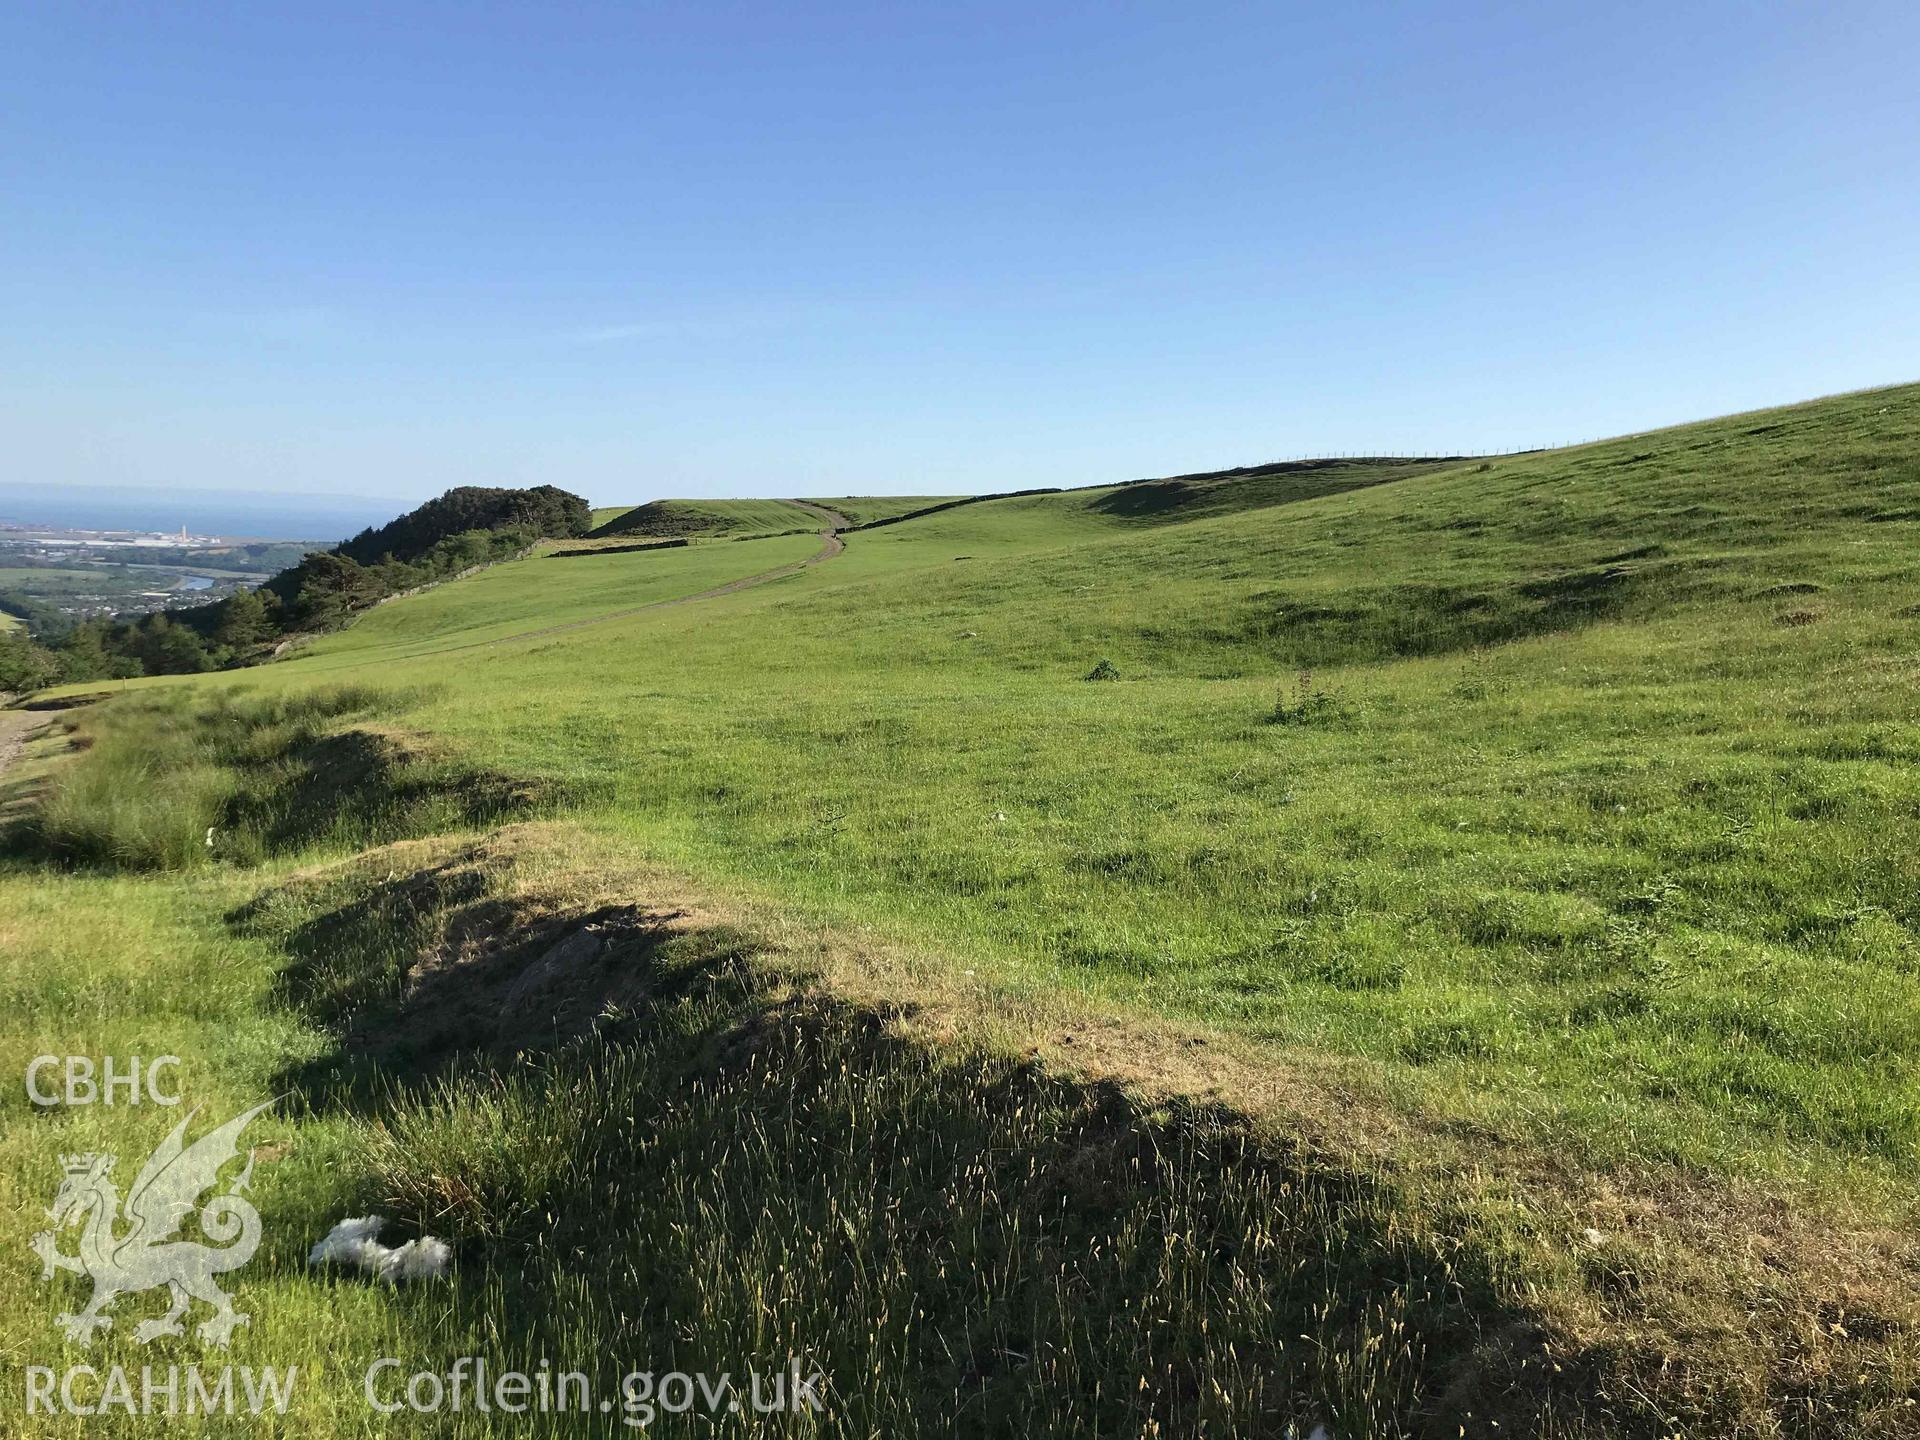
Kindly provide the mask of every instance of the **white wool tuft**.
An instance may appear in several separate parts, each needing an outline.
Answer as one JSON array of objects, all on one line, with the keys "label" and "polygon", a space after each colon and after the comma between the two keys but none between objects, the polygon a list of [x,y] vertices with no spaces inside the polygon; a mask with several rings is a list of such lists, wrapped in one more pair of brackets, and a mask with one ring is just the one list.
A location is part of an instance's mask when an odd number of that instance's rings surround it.
[{"label": "white wool tuft", "polygon": [[407,1242],[389,1253],[381,1277],[392,1281],[419,1279],[437,1279],[444,1276],[451,1262],[452,1252],[447,1243],[435,1237],[427,1236]]},{"label": "white wool tuft", "polygon": [[378,1215],[343,1219],[309,1253],[309,1263],[316,1266],[333,1264],[362,1270],[392,1284],[407,1280],[444,1278],[453,1255],[447,1243],[431,1235],[410,1241],[398,1247],[383,1246],[376,1238],[386,1223],[385,1218]]},{"label": "white wool tuft", "polygon": [[310,1258],[317,1263],[326,1257],[324,1253],[332,1246],[375,1239],[386,1224],[385,1218],[377,1215],[368,1216],[343,1219],[329,1233],[325,1239],[315,1246]]}]

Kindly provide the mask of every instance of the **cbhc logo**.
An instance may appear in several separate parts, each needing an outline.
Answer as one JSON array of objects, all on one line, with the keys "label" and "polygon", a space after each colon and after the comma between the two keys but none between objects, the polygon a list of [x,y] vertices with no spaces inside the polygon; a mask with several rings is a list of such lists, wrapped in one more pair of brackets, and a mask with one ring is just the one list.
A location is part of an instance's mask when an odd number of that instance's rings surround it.
[{"label": "cbhc logo", "polygon": [[[139,1055],[127,1057],[123,1065],[118,1057],[107,1056],[98,1067],[92,1057],[45,1055],[35,1057],[27,1066],[25,1078],[29,1098],[40,1106],[116,1104],[116,1092],[125,1096],[119,1103],[140,1104],[144,1098],[163,1107],[180,1104],[181,1095],[162,1091],[159,1078],[163,1069],[179,1066],[178,1056],[163,1056],[152,1059],[143,1069]],[[43,1075],[59,1089],[42,1090]]]}]

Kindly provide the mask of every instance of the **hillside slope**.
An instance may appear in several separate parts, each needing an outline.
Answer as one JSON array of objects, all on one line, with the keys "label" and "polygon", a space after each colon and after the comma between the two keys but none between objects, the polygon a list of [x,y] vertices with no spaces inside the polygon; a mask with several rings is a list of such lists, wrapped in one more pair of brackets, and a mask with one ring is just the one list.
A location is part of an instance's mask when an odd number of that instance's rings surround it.
[{"label": "hillside slope", "polygon": [[1097,507],[1118,516],[1171,523],[1286,504],[1413,477],[1462,463],[1465,457],[1407,458],[1356,457],[1294,461],[1135,481],[1113,489],[1098,500]]},{"label": "hillside slope", "polygon": [[[584,630],[565,646],[500,657],[519,679],[507,694],[425,668],[448,692],[418,711],[422,727],[470,743],[492,768],[584,782],[605,822],[700,875],[929,940],[1015,977],[1208,1019],[1287,1043],[1334,1048],[1473,1110],[1592,1117],[1588,1144],[1614,1146],[1600,1116],[1639,1115],[1636,1143],[1695,1158],[1800,1147],[1911,1164],[1915,1077],[1901,1056],[1920,1023],[1901,958],[1913,943],[1911,828],[1912,699],[1898,659],[1912,634],[1915,393],[1910,388],[1531,457],[1470,464],[1350,493],[1179,524],[1142,526],[1082,492],[983,503],[864,533],[831,565],[725,606]],[[1643,968],[1705,965],[1697,986],[1654,983]],[[1843,953],[1857,970],[1842,992],[1820,980]],[[618,557],[639,570],[687,563],[660,555]],[[1082,681],[1105,658],[1120,683]]]},{"label": "hillside slope", "polygon": [[[509,563],[381,609],[285,664],[136,691],[78,720],[91,747],[28,778],[49,787],[0,881],[14,942],[42,960],[6,980],[21,1056],[92,1006],[139,1003],[119,1023],[314,1102],[298,1126],[291,1219],[390,1204],[413,1223],[460,1227],[473,1333],[606,1347],[635,1328],[663,1351],[815,1346],[837,1378],[839,1433],[949,1433],[958,1395],[988,1432],[1285,1434],[1325,1420],[1337,1435],[1911,1435],[1920,1370],[1920,857],[1920,385],[1537,454],[1452,463],[1286,468],[969,502],[849,535],[845,552],[754,588],[633,614],[636,600],[698,595],[816,549],[813,514],[789,537]],[[10,1128],[10,1164],[24,1172],[76,1138],[54,1124]],[[424,1355],[475,1342],[405,1314],[403,1340]],[[162,956],[230,979],[188,1007]],[[588,1321],[542,1297],[595,1294]],[[566,971],[562,940],[601,958]]]},{"label": "hillside slope", "polygon": [[791,500],[657,500],[621,511],[591,531],[592,538],[629,537],[694,538],[733,538],[780,534],[819,528],[818,514]]},{"label": "hillside slope", "polygon": [[895,519],[957,501],[966,497],[946,495],[910,495],[906,496],[869,496],[813,497],[808,502],[825,507],[845,516],[856,526]]}]

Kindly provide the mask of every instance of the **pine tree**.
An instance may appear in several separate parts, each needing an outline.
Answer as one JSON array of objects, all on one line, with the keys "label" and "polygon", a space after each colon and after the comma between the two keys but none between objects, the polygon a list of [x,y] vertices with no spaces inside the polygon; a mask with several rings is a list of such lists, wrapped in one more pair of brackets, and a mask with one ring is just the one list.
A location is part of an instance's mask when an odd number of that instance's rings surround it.
[{"label": "pine tree", "polygon": [[221,613],[213,631],[214,641],[237,653],[247,651],[271,638],[275,631],[267,600],[258,590],[240,590],[222,602]]}]

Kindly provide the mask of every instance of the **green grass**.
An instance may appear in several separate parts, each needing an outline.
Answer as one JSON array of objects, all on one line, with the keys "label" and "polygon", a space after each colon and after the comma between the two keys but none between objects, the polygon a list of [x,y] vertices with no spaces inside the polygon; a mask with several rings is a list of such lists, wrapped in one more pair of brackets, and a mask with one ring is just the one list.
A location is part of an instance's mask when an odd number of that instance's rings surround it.
[{"label": "green grass", "polygon": [[640,537],[735,538],[819,530],[822,521],[816,513],[790,500],[659,500],[628,509],[595,527],[595,537],[628,536]]},{"label": "green grass", "polygon": [[[524,562],[383,610],[279,673],[339,672],[347,657],[420,659],[443,688],[415,723],[466,742],[489,768],[582,782],[605,822],[714,881],[755,886],[866,924],[963,947],[1020,975],[1190,1012],[1273,1039],[1341,1049],[1467,1094],[1499,1096],[1519,1074],[1589,1111],[1646,1110],[1662,1149],[1735,1155],[1798,1137],[1908,1163],[1913,1141],[1903,993],[1909,871],[1883,860],[1911,805],[1902,672],[1859,657],[1897,654],[1914,621],[1902,617],[1912,521],[1870,519],[1912,502],[1911,435],[1911,391],[1484,466],[1171,528],[1101,507],[1102,491],[994,502],[855,537],[846,557],[766,592],[614,622],[512,655],[516,684],[432,652],[705,585],[723,558],[707,550]],[[1304,664],[1348,703],[1320,728],[1267,725],[1273,695]],[[1837,946],[1874,981],[1856,997],[1872,1024],[1811,1004]],[[1813,988],[1783,1033],[1748,1013],[1794,973]],[[1675,494],[1674,474],[1712,460],[1713,488]],[[1123,682],[1090,690],[1077,678],[1104,655]],[[1702,975],[1700,984],[1648,983],[1646,966]],[[1766,974],[1748,999],[1719,976]]]},{"label": "green grass", "polygon": [[[1099,491],[983,504],[854,537],[845,557],[772,589],[597,627],[512,656],[514,684],[425,657],[415,674],[442,687],[408,722],[457,740],[486,768],[577,783],[595,821],[704,878],[961,954],[1010,978],[1202,1018],[1271,1042],[1359,1056],[1436,1104],[1549,1131],[1555,1142],[1733,1166],[1874,1163],[1909,1172],[1915,1160],[1913,904],[1911,681],[1912,520],[1890,519],[1917,496],[1911,390],[1438,474],[1173,526],[1101,508]],[[1275,699],[1304,665],[1338,702],[1322,725],[1272,725]],[[1120,683],[1090,687],[1079,678],[1106,656]],[[501,591],[544,563],[535,560],[488,576]]]},{"label": "green grass", "polygon": [[817,535],[810,533],[745,541],[724,547],[697,546],[616,552],[570,554],[542,553],[528,560],[493,567],[462,582],[374,609],[341,634],[325,637],[301,652],[287,673],[305,674],[375,661],[396,662],[452,652],[466,654],[507,639],[693,595],[740,578],[800,561],[820,549]]},{"label": "green grass", "polygon": [[660,500],[637,506],[604,507],[593,512],[594,535],[601,537],[630,536],[641,537],[733,538],[819,530],[822,518],[806,504],[822,506],[844,516],[857,525],[895,518],[961,498],[953,496],[879,496],[813,499],[804,504],[789,500]]},{"label": "green grass", "polygon": [[875,496],[811,497],[811,503],[825,507],[848,518],[856,525],[872,524],[877,521],[895,519],[964,498],[960,496],[910,495],[906,496]]},{"label": "green grass", "polygon": [[377,721],[404,697],[350,686],[263,698],[217,697],[185,714],[164,694],[132,697],[87,727],[88,758],[53,775],[26,819],[14,846],[64,864],[139,870],[188,870],[221,862],[248,866],[276,854],[354,853],[398,837],[464,828],[532,807],[531,788],[469,770],[377,728]]},{"label": "green grass", "polygon": [[[328,997],[395,1006],[388,967],[464,932],[510,952],[540,904],[498,851],[454,851],[394,905],[388,860],[268,886],[263,900],[240,903],[254,885],[234,871],[213,872],[193,891],[109,875],[0,875],[12,943],[0,979],[0,1058],[17,1072],[34,1053],[177,1053],[192,1099],[220,1117],[267,1093],[294,1092],[249,1138],[268,1147],[255,1187],[267,1242],[236,1293],[254,1321],[217,1362],[179,1345],[165,1359],[300,1369],[294,1412],[247,1427],[257,1434],[381,1434],[359,1400],[363,1368],[378,1354],[441,1370],[455,1354],[586,1370],[605,1394],[627,1368],[776,1371],[798,1356],[830,1377],[828,1433],[950,1435],[956,1415],[978,1432],[1106,1435],[1154,1421],[1173,1433],[1275,1433],[1292,1418],[1323,1417],[1361,1434],[1397,1430],[1456,1380],[1479,1383],[1466,1358],[1478,1327],[1498,1313],[1491,1276],[1439,1231],[1414,1232],[1382,1184],[1269,1150],[1240,1122],[1200,1110],[1138,1111],[1120,1096],[1049,1078],[1006,1059],[891,1040],[833,1005],[799,1000],[751,968],[757,941],[713,924],[630,944],[624,962],[648,977],[643,996],[604,1033],[531,1063],[491,1054],[471,1022],[427,1054],[384,1054],[377,1087],[355,1085],[366,1059],[284,1006]],[[0,1161],[10,1203],[0,1234],[22,1254],[64,1150],[146,1151],[169,1116],[100,1107],[34,1114],[10,1091]],[[378,1207],[453,1239],[462,1259],[451,1288],[396,1291],[308,1272],[303,1249],[339,1216]],[[35,1365],[153,1363],[126,1335],[144,1297],[119,1301],[120,1325],[86,1351],[48,1338],[62,1297],[17,1264],[0,1277],[12,1349]],[[111,1417],[35,1424],[35,1435],[151,1433]],[[819,1434],[805,1419],[753,1429],[722,1414],[717,1434]],[[516,1434],[577,1434],[572,1415],[509,1421]],[[471,1416],[451,1430],[417,1421],[419,1433],[496,1433]]]},{"label": "green grass", "polygon": [[80,568],[0,566],[0,586],[18,586],[24,581],[41,581],[49,585],[69,582],[77,588],[84,588],[86,582],[98,583],[102,571]]},{"label": "green grass", "polygon": [[[342,682],[387,690],[374,722],[344,710],[324,725],[431,738],[430,793],[509,776],[572,820],[564,856],[524,862],[548,880],[606,863],[643,864],[648,904],[696,893],[852,947],[922,957],[918,999],[963,981],[989,1014],[1106,1016],[1127,1034],[1122,1073],[1160,1075],[1192,1027],[1239,1058],[1223,1099],[1264,1116],[1259,1161],[1197,1162],[1198,1116],[1153,1142],[1155,1219],[1096,1202],[1047,1229],[1057,1190],[1023,1190],[1001,1166],[1070,1167],[1085,1091],[1011,1091],[1000,1060],[916,1044],[877,1055],[769,993],[751,925],[743,957],[695,925],[677,1010],[650,989],[634,1035],[526,1074],[442,1054],[429,1087],[358,1100],[332,1142],[363,1157],[351,1183],[444,1225],[457,1181],[475,1275],[455,1326],[523,1317],[530,1333],[605,1348],[633,1298],[643,1331],[728,1351],[834,1329],[792,1286],[795,1271],[831,1275],[836,1317],[882,1364],[852,1385],[847,1434],[926,1427],[945,1386],[992,1431],[1052,1403],[1046,1426],[1255,1432],[1330,1414],[1347,1434],[1454,1433],[1466,1381],[1396,1337],[1435,1324],[1422,1298],[1452,1285],[1482,1331],[1544,1326],[1563,1379],[1475,1370],[1555,1413],[1503,1412],[1545,1432],[1775,1433],[1797,1415],[1837,1433],[1895,1433],[1913,1359],[1910,1293],[1889,1261],[1839,1282],[1777,1228],[1792,1213],[1868,1255],[1882,1233],[1907,1236],[1920,1156],[1920,667],[1920,387],[1902,387],[1560,451],[1443,466],[1355,462],[985,501],[850,535],[844,555],[761,588],[623,615],[811,555],[813,533],[681,549],[518,561],[381,609],[283,664],[154,688],[253,732]],[[355,1036],[336,1022],[403,1003],[395,968],[444,941],[407,876],[453,874],[434,856],[376,852],[385,899],[281,883],[290,864],[485,819],[439,800],[310,829],[192,864],[226,894],[278,895],[240,937],[269,1049],[324,1023],[350,1069]],[[167,815],[249,815],[232,797],[294,794],[296,744],[221,749],[201,721],[207,775],[182,764]],[[138,764],[160,723],[110,709],[46,809],[118,834],[111,767]],[[1252,1176],[1286,1183],[1275,1252],[1308,1257],[1298,1285],[1175,1257],[1166,1235],[1246,1236],[1277,1202]],[[86,909],[111,893],[211,924],[180,880],[22,870],[12,882]],[[1337,1114],[1386,1169],[1287,1150],[1295,1114]],[[1112,1317],[1184,1292],[1213,1329],[1143,1341]],[[594,1195],[615,1218],[571,1262],[525,1218],[574,1212]],[[134,815],[95,863],[175,853],[186,825]],[[602,1309],[527,1298],[584,1291],[622,1243],[653,1256]],[[767,1126],[776,1093],[849,1178]],[[1415,1192],[1428,1151],[1466,1190],[1443,1203]],[[703,1270],[687,1234],[725,1233],[730,1272]],[[1643,1364],[1632,1333],[1689,1351],[1676,1371]],[[987,1276],[969,1298],[941,1288],[963,1254]],[[1867,1315],[1851,1340],[1821,1328],[1832,1304]],[[1151,1240],[1172,1268],[1104,1264]],[[741,1027],[781,1060],[742,1072]],[[1404,1312],[1386,1309],[1387,1272],[1416,1277]],[[1762,1275],[1742,1261],[1750,1241],[1786,1258]],[[1605,1258],[1579,1251],[1584,1226],[1612,1235]],[[1265,1404],[1248,1353],[1290,1398]],[[1158,1122],[1133,1111],[1112,1122],[1136,1138]]]},{"label": "green grass", "polygon": [[1101,494],[1093,502],[1099,509],[1128,518],[1164,522],[1178,522],[1296,502],[1413,477],[1458,465],[1459,461],[1354,457],[1339,459],[1297,461],[1137,481]]}]

